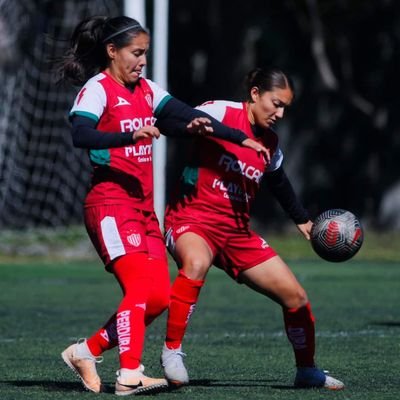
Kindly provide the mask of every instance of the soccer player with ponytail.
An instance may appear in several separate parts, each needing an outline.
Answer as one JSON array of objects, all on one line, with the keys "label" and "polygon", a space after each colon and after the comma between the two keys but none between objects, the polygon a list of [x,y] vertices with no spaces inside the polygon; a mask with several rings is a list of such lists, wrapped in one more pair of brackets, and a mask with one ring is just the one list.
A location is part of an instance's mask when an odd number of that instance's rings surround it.
[{"label": "soccer player with ponytail", "polygon": [[73,142],[76,147],[87,149],[93,170],[91,187],[86,197],[84,208],[85,225],[91,240],[107,270],[114,275],[122,289],[123,297],[119,307],[104,326],[88,338],[71,345],[62,352],[63,361],[80,377],[85,388],[98,394],[102,389],[101,380],[96,369],[96,363],[100,361],[102,352],[118,346],[120,363],[114,393],[121,395],[153,392],[164,389],[168,384],[164,378],[154,378],[144,375],[141,362],[146,327],[167,308],[169,303],[170,285],[165,245],[153,207],[153,181],[152,140],[159,138],[160,132],[155,123],[157,119],[161,121],[165,118],[177,125],[184,125],[183,134],[210,135],[248,147],[253,152],[268,155],[265,147],[239,130],[225,126],[201,111],[193,109],[176,99],[152,81],[142,77],[150,40],[148,32],[134,19],[122,16],[113,18],[101,17],[92,17],[79,23],[72,35],[70,48],[61,62],[59,69],[62,79],[83,86],[77,95],[70,113]]},{"label": "soccer player with ponytail", "polygon": [[[311,222],[307,212],[298,199],[283,168],[283,154],[279,146],[278,136],[272,129],[272,125],[284,115],[285,108],[291,104],[293,97],[293,84],[282,71],[275,69],[256,69],[247,75],[247,100],[242,102],[224,101],[208,101],[198,108],[229,126],[243,131],[268,149],[268,158],[232,143],[225,142],[215,137],[197,138],[189,161],[183,172],[177,193],[168,206],[165,219],[167,247],[179,266],[179,273],[172,286],[166,337],[161,357],[165,375],[170,382],[180,385],[189,383],[189,377],[183,361],[182,343],[184,335],[209,269],[213,265],[222,269],[234,279],[278,303],[282,309],[286,334],[293,348],[297,369],[295,387],[323,387],[334,390],[343,388],[344,384],[316,367],[314,358],[315,346],[314,318],[307,294],[287,265],[262,237],[250,229],[250,207],[262,180],[269,186],[273,194],[306,239],[310,239]],[[160,126],[170,124],[165,119]]]}]

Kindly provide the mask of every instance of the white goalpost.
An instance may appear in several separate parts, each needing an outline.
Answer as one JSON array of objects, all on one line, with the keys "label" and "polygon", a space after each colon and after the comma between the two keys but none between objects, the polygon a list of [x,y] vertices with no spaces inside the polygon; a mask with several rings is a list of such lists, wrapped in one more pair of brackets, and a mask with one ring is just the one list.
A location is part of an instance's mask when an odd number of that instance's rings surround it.
[{"label": "white goalpost", "polygon": [[[148,62],[155,67],[151,78],[167,89],[166,73],[168,2],[161,0],[146,1],[127,0],[123,3],[117,0],[64,0],[57,3],[57,7],[38,7],[35,0],[14,1],[0,0],[0,66],[0,97],[2,101],[0,108],[0,228],[25,229],[32,227],[64,227],[82,223],[82,204],[90,184],[91,167],[85,150],[73,147],[67,113],[78,91],[77,87],[56,84],[57,74],[54,61],[60,58],[68,48],[68,40],[77,22],[90,15],[109,15],[112,9],[115,13],[130,15],[146,26],[146,4],[152,6],[150,25],[154,26],[152,52],[154,59]],[[158,217],[162,222],[165,205],[165,140],[155,141],[155,206]]]},{"label": "white goalpost", "polygon": [[[153,74],[152,79],[161,87],[168,90],[167,66],[168,58],[168,12],[169,4],[168,0],[154,0],[154,8],[152,42],[153,55],[152,64]],[[154,189],[154,202],[155,210],[161,226],[163,225],[165,207],[166,183],[166,158],[167,142],[165,136],[161,135],[159,139],[154,141],[153,146]],[[137,20],[144,26],[146,26],[146,4],[145,0],[124,0],[124,14]]]}]

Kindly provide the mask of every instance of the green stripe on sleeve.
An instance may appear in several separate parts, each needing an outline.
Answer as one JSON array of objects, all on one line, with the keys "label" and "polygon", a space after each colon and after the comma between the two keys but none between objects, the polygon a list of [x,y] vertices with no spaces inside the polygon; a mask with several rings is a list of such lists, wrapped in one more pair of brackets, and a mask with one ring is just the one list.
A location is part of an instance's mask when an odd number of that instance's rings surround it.
[{"label": "green stripe on sleeve", "polygon": [[195,187],[198,180],[198,172],[199,174],[198,168],[190,167],[185,167],[182,175],[183,185],[180,185],[180,190],[179,197],[183,199],[183,198],[187,198],[191,194]]},{"label": "green stripe on sleeve", "polygon": [[156,118],[161,111],[165,105],[172,97],[171,95],[166,95],[161,101],[154,112]]},{"label": "green stripe on sleeve", "polygon": [[89,153],[90,160],[94,163],[100,165],[110,165],[110,153],[108,149],[103,149],[101,150],[90,150]]},{"label": "green stripe on sleeve", "polygon": [[190,167],[185,167],[182,176],[183,174],[183,180],[185,184],[192,185],[196,185],[198,178],[198,168]]},{"label": "green stripe on sleeve", "polygon": [[86,117],[91,119],[98,123],[99,119],[95,114],[88,112],[80,111],[76,111],[71,113],[70,112],[69,118],[70,118],[74,115]]}]

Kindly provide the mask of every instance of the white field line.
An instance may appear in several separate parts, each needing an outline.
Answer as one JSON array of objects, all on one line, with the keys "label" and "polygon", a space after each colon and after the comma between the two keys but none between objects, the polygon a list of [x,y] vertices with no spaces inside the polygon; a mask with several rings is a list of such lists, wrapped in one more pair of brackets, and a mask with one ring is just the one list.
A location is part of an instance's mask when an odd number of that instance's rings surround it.
[{"label": "white field line", "polygon": [[[275,332],[237,332],[211,333],[204,333],[200,334],[192,333],[185,334],[185,339],[192,341],[210,339],[214,341],[220,339],[225,339],[229,338],[236,339],[264,339],[282,337],[286,337],[286,333],[283,331],[279,331]],[[400,329],[383,330],[366,330],[350,331],[322,331],[316,332],[316,337],[327,338],[348,338],[361,337],[384,338],[400,338]],[[14,338],[8,337],[0,337],[0,343],[11,343],[35,340],[48,342],[49,338],[37,338],[35,339],[27,337]],[[159,340],[164,338],[164,334],[147,334],[147,340]],[[76,341],[76,338],[69,337],[66,341]]]},{"label": "white field line", "polygon": [[[245,338],[254,339],[258,339],[282,337],[286,337],[286,333],[283,331],[271,332],[226,332],[218,334],[209,333],[203,334],[189,333],[185,335],[186,339],[194,341],[198,339],[212,339],[212,340],[229,338],[238,339]],[[364,337],[382,338],[389,337],[400,337],[400,329],[386,330],[369,330],[350,331],[322,331],[316,332],[316,337],[329,338],[341,338]],[[158,339],[162,336],[151,334],[147,337],[150,339]]]}]

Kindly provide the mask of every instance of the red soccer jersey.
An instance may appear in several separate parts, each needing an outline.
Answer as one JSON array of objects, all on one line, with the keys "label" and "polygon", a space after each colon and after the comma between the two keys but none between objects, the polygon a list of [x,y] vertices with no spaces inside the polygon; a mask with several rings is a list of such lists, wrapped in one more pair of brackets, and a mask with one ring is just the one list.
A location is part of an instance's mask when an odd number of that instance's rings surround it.
[{"label": "red soccer jersey", "polygon": [[250,137],[260,142],[270,150],[271,162],[267,164],[263,156],[255,151],[227,141],[211,137],[201,138],[195,143],[193,156],[189,164],[184,170],[181,182],[181,187],[178,194],[170,204],[167,210],[166,217],[171,223],[175,215],[179,215],[180,220],[184,219],[202,221],[235,229],[248,229],[250,206],[258,189],[264,172],[276,170],[282,163],[283,155],[278,146],[278,137],[271,129],[265,129],[260,137],[255,137],[253,133],[249,122],[245,103],[222,101],[215,101],[197,107],[230,127],[242,130]]},{"label": "red soccer jersey", "polygon": [[[146,125],[154,125],[156,114],[171,96],[152,81],[145,79],[140,79],[133,91],[121,85],[108,74],[103,72],[90,79],[77,95],[71,113],[91,118],[98,122],[96,129],[105,132],[133,132]],[[89,150],[90,160],[94,168],[92,186],[87,196],[85,206],[104,204],[129,204],[133,207],[148,211],[153,211],[153,182],[152,139],[144,139],[133,145],[101,150]]]}]

